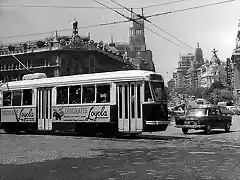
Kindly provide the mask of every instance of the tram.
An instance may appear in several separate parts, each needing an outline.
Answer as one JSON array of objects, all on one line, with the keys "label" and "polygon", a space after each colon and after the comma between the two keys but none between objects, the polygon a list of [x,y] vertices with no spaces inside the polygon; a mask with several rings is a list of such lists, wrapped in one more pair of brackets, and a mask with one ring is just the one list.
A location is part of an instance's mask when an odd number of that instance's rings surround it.
[{"label": "tram", "polygon": [[[144,132],[148,132],[165,131],[170,123],[168,116],[167,99],[164,86],[164,78],[159,74],[154,72],[141,70],[128,70],[126,71],[120,71],[99,73],[54,77],[48,78],[43,76],[39,78],[34,75],[34,78],[26,78],[22,80],[4,83],[0,88],[1,101],[0,105],[1,115],[1,123],[3,128],[6,133],[18,133],[21,131],[44,132],[65,131],[72,131],[80,133],[89,132],[94,133],[99,132],[105,134],[138,134]],[[31,77],[31,74],[26,76]]]}]

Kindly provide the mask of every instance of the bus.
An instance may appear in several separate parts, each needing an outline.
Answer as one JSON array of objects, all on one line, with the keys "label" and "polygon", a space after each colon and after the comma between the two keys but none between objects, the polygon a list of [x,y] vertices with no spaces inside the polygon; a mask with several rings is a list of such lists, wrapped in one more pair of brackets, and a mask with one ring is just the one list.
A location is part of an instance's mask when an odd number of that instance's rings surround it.
[{"label": "bus", "polygon": [[89,133],[101,133],[110,135],[119,134],[126,134],[135,135],[144,132],[148,132],[165,131],[170,123],[168,116],[167,99],[164,84],[164,80],[162,76],[154,72],[141,70],[129,70],[125,71],[120,71],[99,73],[85,74],[55,77],[48,78],[43,76],[40,78],[33,74],[25,75],[29,78],[23,78],[23,80],[4,83],[0,88],[1,98],[1,121],[3,129],[7,133],[17,133],[24,131],[35,133],[40,132],[73,131],[80,134]]}]

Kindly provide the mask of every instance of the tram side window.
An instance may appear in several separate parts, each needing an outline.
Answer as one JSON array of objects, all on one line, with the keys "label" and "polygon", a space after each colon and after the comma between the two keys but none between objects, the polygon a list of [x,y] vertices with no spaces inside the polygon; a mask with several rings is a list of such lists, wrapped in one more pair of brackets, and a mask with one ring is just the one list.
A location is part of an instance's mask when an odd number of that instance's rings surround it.
[{"label": "tram side window", "polygon": [[23,105],[32,105],[32,89],[24,89],[23,92]]},{"label": "tram side window", "polygon": [[3,106],[11,106],[11,91],[4,91],[3,94]]},{"label": "tram side window", "polygon": [[91,86],[83,86],[83,103],[93,103],[95,100],[95,86],[93,85]]},{"label": "tram side window", "polygon": [[12,106],[21,106],[22,92],[21,90],[15,90],[17,91],[12,91],[12,97],[13,95],[12,102]]},{"label": "tram side window", "polygon": [[97,85],[97,103],[105,103],[110,102],[110,85]]},{"label": "tram side window", "polygon": [[68,87],[57,87],[57,104],[68,104]]},{"label": "tram side window", "polygon": [[69,104],[80,104],[81,102],[81,87],[80,85],[78,86],[70,86],[69,89]]},{"label": "tram side window", "polygon": [[145,81],[145,85],[143,86],[145,86],[144,95],[144,100],[145,102],[149,102],[152,101],[152,97],[150,88],[149,83],[150,82]]}]

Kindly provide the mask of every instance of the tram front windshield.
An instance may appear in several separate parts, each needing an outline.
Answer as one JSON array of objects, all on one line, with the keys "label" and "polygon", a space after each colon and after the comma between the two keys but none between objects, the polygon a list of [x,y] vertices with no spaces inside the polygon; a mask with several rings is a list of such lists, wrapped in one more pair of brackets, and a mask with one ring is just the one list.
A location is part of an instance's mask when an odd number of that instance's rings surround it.
[{"label": "tram front windshield", "polygon": [[161,101],[166,100],[165,88],[164,87],[164,82],[160,82],[154,81],[152,82],[151,83],[151,84],[155,100],[157,101]]}]

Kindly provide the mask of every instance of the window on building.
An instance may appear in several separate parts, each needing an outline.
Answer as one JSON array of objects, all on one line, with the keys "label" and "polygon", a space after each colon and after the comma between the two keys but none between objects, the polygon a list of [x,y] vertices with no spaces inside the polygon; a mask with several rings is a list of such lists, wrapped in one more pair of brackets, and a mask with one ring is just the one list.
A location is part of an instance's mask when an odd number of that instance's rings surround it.
[{"label": "window on building", "polygon": [[23,105],[32,105],[32,89],[24,89],[23,92]]},{"label": "window on building", "polygon": [[22,91],[20,90],[15,90],[17,91],[12,91],[12,97],[13,95],[12,100],[12,106],[21,106],[22,95]]},{"label": "window on building", "polygon": [[69,87],[69,104],[80,104],[81,102],[81,86],[79,85],[77,86],[73,86]]},{"label": "window on building", "polygon": [[83,103],[94,103],[95,99],[95,86],[93,85],[89,86],[83,86],[83,96],[82,94],[83,98]]},{"label": "window on building", "polygon": [[141,35],[142,31],[140,30],[136,30],[136,35]]},{"label": "window on building", "polygon": [[110,102],[110,85],[97,85],[97,103],[105,103]]},{"label": "window on building", "polygon": [[3,94],[3,106],[11,106],[11,91],[4,91]]},{"label": "window on building", "polygon": [[57,87],[57,104],[68,104],[68,87]]}]

